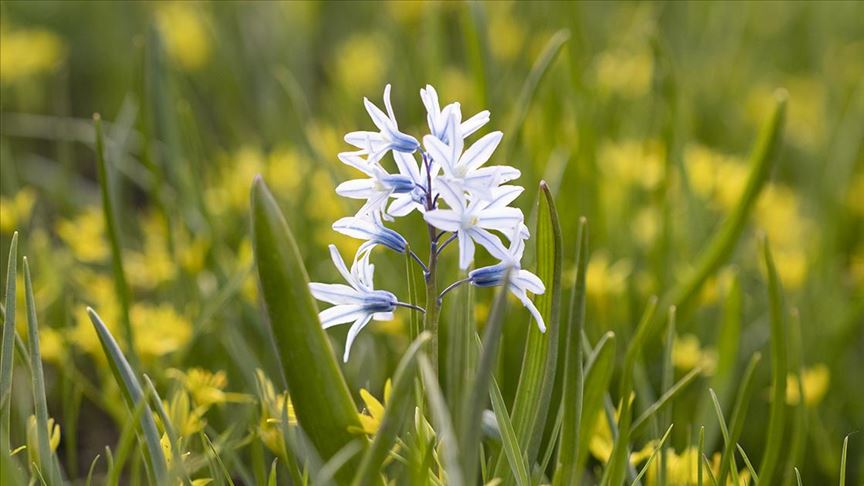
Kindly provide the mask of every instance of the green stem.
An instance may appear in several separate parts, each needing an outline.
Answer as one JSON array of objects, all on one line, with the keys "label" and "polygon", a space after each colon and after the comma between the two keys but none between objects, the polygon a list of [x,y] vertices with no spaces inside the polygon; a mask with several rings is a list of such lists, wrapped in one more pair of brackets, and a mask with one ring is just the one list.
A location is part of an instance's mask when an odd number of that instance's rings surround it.
[{"label": "green stem", "polygon": [[438,323],[440,308],[438,300],[437,272],[438,258],[436,230],[433,226],[428,225],[429,236],[431,244],[429,262],[427,266],[428,270],[425,276],[426,288],[426,302],[425,307],[426,311],[424,319],[424,329],[432,334],[429,346],[430,359],[436,370],[439,369],[438,349],[439,345]]}]

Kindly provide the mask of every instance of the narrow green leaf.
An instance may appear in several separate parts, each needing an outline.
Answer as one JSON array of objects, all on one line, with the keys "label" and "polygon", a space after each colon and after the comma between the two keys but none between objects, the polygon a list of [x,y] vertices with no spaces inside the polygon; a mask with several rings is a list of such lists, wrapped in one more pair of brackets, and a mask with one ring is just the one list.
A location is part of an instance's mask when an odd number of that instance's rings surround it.
[{"label": "narrow green leaf", "polygon": [[278,461],[278,457],[272,461],[267,483],[268,486],[277,486],[277,473],[276,466]]},{"label": "narrow green leaf", "polygon": [[702,369],[697,367],[691,370],[671,387],[655,402],[651,405],[633,422],[632,431],[634,433],[639,430],[642,426],[646,425],[651,418],[666,405],[670,403],[680,392],[702,374]]},{"label": "narrow green leaf", "polygon": [[763,235],[761,242],[765,267],[768,279],[768,286],[771,334],[772,396],[765,446],[759,470],[765,484],[771,484],[777,472],[777,467],[781,450],[784,446],[783,439],[786,414],[786,387],[788,370],[787,365],[787,340],[783,307],[783,297],[781,285],[767,240]]},{"label": "narrow green leaf", "polygon": [[[144,401],[144,393],[129,363],[115,340],[108,329],[94,310],[88,307],[87,311],[91,321],[94,326],[104,352],[107,358],[112,372],[123,395],[129,410],[134,410],[139,402]],[[143,436],[142,446],[147,452],[148,466],[157,482],[162,483],[167,479],[167,467],[157,428],[149,407],[145,407],[139,421],[140,432]]]},{"label": "narrow green leaf", "polygon": [[722,454],[720,469],[720,478],[721,484],[725,484],[726,476],[732,468],[737,469],[737,465],[734,464],[734,447],[743,431],[745,419],[750,399],[752,394],[753,380],[756,368],[761,360],[761,353],[757,352],[752,356],[738,385],[739,388],[730,422],[729,439]]},{"label": "narrow green leaf", "polygon": [[846,482],[847,456],[848,450],[848,446],[849,434],[844,439],[841,456],[841,465],[839,486],[845,486]]},{"label": "narrow green leaf", "polygon": [[714,486],[718,486],[719,484],[712,470],[710,461],[703,452],[701,457],[706,467],[704,468],[708,475],[711,480],[711,482]]},{"label": "narrow green leaf", "polygon": [[30,348],[29,353],[31,362],[33,403],[35,407],[36,425],[36,433],[38,448],[38,464],[40,468],[44,472],[49,485],[58,484],[62,481],[58,465],[50,448],[50,434],[43,368],[41,358],[37,315],[28,260],[25,255],[23,262],[28,331],[28,337]]},{"label": "narrow green leaf", "polygon": [[559,447],[553,482],[556,486],[572,484],[576,479],[578,450],[583,400],[583,359],[581,338],[584,325],[587,264],[589,259],[588,248],[588,232],[587,219],[580,217],[577,241],[576,265],[577,269],[570,306],[568,325],[562,332],[562,337],[565,341],[563,374],[562,378],[563,390],[560,408],[563,414]]},{"label": "narrow green leaf", "polygon": [[[462,404],[462,414],[463,418],[460,441],[460,450],[462,451],[463,471],[466,479],[470,480],[476,476],[476,468],[478,460],[478,451],[480,444],[480,427],[489,389],[489,385],[494,371],[493,366],[497,359],[504,319],[506,312],[509,290],[508,286],[502,286],[498,291],[486,324],[477,370]],[[503,282],[509,282],[511,269],[505,272]]]},{"label": "narrow green leaf", "polygon": [[101,455],[97,454],[91,463],[90,468],[89,466],[87,477],[86,476],[85,486],[91,486],[94,472],[96,465],[101,457]]},{"label": "narrow green leaf", "polygon": [[417,368],[416,359],[420,350],[431,338],[430,333],[424,332],[410,345],[401,359],[394,375],[393,388],[382,420],[371,445],[361,460],[359,469],[353,482],[354,486],[363,486],[375,483],[380,474],[380,468],[393,444],[402,425],[411,412],[414,398],[412,390],[417,374]]},{"label": "narrow green leaf", "polygon": [[663,448],[666,441],[674,425],[671,423],[655,448],[653,450],[642,469],[640,471],[636,478],[632,481],[631,486],[637,486],[642,477],[646,474],[658,452]]},{"label": "narrow green leaf", "polygon": [[[537,274],[547,287],[545,293],[536,297],[536,305],[546,323],[546,333],[541,332],[533,319],[529,324],[528,335],[512,413],[512,421],[522,449],[528,456],[529,463],[534,463],[545,426],[555,379],[557,363],[562,263],[562,237],[557,213],[551,192],[545,182],[541,182],[536,237],[537,244]],[[509,476],[503,462],[503,458],[499,457],[494,476],[503,478],[506,483]]]},{"label": "narrow green leaf", "polygon": [[2,352],[0,352],[0,455],[5,456],[11,449],[10,437],[11,417],[11,399],[13,364],[14,344],[16,336],[15,328],[16,324],[16,286],[17,264],[17,247],[18,235],[17,230],[13,235],[11,241],[8,260],[4,301],[5,316],[2,337]]},{"label": "narrow green leaf", "polygon": [[121,479],[124,467],[133,449],[136,438],[136,431],[146,409],[146,399],[141,399],[135,406],[128,421],[126,421],[121,430],[117,443],[107,475],[106,484],[116,486],[121,484]]},{"label": "narrow green leaf", "polygon": [[741,444],[736,444],[738,452],[740,453],[749,471],[752,478],[754,484],[759,484],[761,478],[757,474],[755,469],[750,461],[748,456],[744,450],[740,445]]},{"label": "narrow green leaf", "polygon": [[597,420],[603,406],[603,400],[608,389],[615,365],[616,349],[615,333],[609,331],[600,339],[588,359],[585,369],[585,375],[583,405],[579,435],[579,441],[577,449],[577,472],[581,470],[589,450],[588,446]]},{"label": "narrow green leaf", "polygon": [[796,467],[794,467],[794,474],[795,472],[797,486],[803,486],[803,485],[799,469]]},{"label": "narrow green leaf", "polygon": [[225,465],[219,452],[207,434],[203,431],[199,432],[199,437],[207,452],[208,459],[211,460],[215,467],[229,485],[234,486],[234,482],[229,471]]},{"label": "narrow green leaf", "polygon": [[[705,433],[705,427],[701,425],[699,433],[698,452],[699,456],[704,455]],[[697,459],[697,486],[703,486],[703,469],[704,465],[703,462]]]},{"label": "narrow green leaf", "polygon": [[179,476],[184,485],[191,486],[191,481],[186,471],[181,452],[179,442],[179,438],[175,427],[163,404],[162,400],[151,379],[146,373],[143,376],[147,393],[152,398],[153,406],[156,410],[162,424],[170,445],[172,454],[172,466],[169,470],[169,474],[172,478]]},{"label": "narrow green leaf", "polygon": [[[795,407],[790,443],[785,454],[786,472],[785,483],[791,483],[793,471],[789,467],[799,463],[806,439],[807,433],[807,405],[804,400],[800,399]],[[793,370],[795,378],[793,386],[797,388],[800,397],[804,397],[803,375],[804,371],[802,352],[803,354],[800,316],[797,309],[792,309],[790,315],[789,338],[789,370]]]},{"label": "narrow green leaf", "polygon": [[130,293],[125,274],[116,213],[113,206],[112,190],[105,156],[104,139],[100,114],[94,114],[93,118],[95,126],[97,165],[105,226],[111,249],[113,280],[120,313],[120,321],[126,342],[126,354],[132,371],[139,369],[139,361],[135,345],[134,333],[130,318]]},{"label": "narrow green leaf", "polygon": [[511,470],[519,486],[528,486],[530,483],[529,472],[529,468],[524,455],[519,445],[507,408],[496,380],[493,378],[489,389],[492,408],[494,413],[501,433],[502,445]]},{"label": "narrow green leaf", "polygon": [[[277,204],[263,180],[259,176],[253,184],[251,205],[253,240],[260,283],[277,349],[298,421],[325,462],[355,438],[348,429],[360,426],[356,409],[328,338],[320,324],[315,303],[309,290],[307,274],[293,236]],[[359,459],[350,461],[351,467],[341,468],[335,480],[348,484]]]},{"label": "narrow green leaf", "polygon": [[465,484],[464,475],[461,469],[460,455],[458,446],[457,437],[450,414],[434,369],[428,358],[422,353],[418,358],[420,373],[425,389],[433,421],[441,449],[443,450],[443,465],[446,476],[445,484],[460,486]]},{"label": "narrow green leaf", "polygon": [[[724,439],[724,444],[728,447],[736,443],[731,441],[729,433],[721,406],[714,391],[709,388],[709,392],[722,435]],[[738,476],[737,463],[732,455],[729,471],[732,477],[732,484],[740,484]]]}]

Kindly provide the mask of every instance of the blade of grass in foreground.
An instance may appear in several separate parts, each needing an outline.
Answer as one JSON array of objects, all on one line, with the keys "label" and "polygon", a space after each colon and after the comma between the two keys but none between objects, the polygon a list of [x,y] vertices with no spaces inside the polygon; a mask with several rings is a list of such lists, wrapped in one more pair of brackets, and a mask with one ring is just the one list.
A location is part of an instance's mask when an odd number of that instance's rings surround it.
[{"label": "blade of grass in foreground", "polygon": [[[529,464],[535,460],[545,426],[554,384],[557,363],[562,264],[561,245],[562,237],[557,214],[551,193],[545,182],[541,182],[536,236],[537,246],[537,274],[547,287],[545,293],[536,297],[536,305],[546,323],[546,333],[541,332],[533,320],[529,324],[527,343],[525,348],[522,367],[512,411],[512,421],[522,449],[527,455]],[[499,456],[493,477],[501,477],[506,484],[511,477],[504,465],[504,458]]]},{"label": "blade of grass in foreground", "polygon": [[359,470],[353,482],[354,486],[364,486],[374,483],[380,472],[380,468],[387,456],[388,451],[396,439],[401,426],[411,411],[414,396],[412,390],[416,376],[416,359],[421,348],[432,337],[425,331],[414,341],[402,357],[394,375],[394,386],[382,420],[370,447],[361,460]]},{"label": "blade of grass in foreground", "polygon": [[425,389],[433,421],[443,452],[443,465],[446,476],[445,484],[460,486],[465,483],[461,467],[459,450],[457,442],[457,436],[444,397],[437,379],[437,375],[428,357],[422,354],[418,358],[420,373]]},{"label": "blade of grass in foreground", "polygon": [[846,480],[846,472],[847,458],[848,446],[849,434],[844,439],[841,457],[841,465],[839,485],[841,486],[845,486]]},{"label": "blade of grass in foreground", "polygon": [[[87,312],[94,327],[115,379],[123,395],[129,410],[134,410],[138,404],[144,399],[144,393],[129,363],[115,340],[99,316],[93,309],[88,307]],[[162,484],[167,480],[167,466],[155,422],[149,407],[145,407],[139,422],[140,431],[143,436],[142,448],[146,451],[148,466],[157,483]]]},{"label": "blade of grass in foreground", "polygon": [[641,478],[646,474],[657,454],[663,447],[668,437],[671,432],[674,425],[671,423],[655,448],[653,450],[651,454],[647,460],[645,464],[631,484],[631,486],[637,486],[640,482]]},{"label": "blade of grass in foreground", "polygon": [[38,452],[38,465],[49,485],[53,485],[62,483],[60,471],[51,449],[49,437],[51,433],[48,420],[48,415],[44,376],[42,365],[39,338],[38,324],[28,260],[25,255],[23,262],[27,314],[28,334],[32,375],[32,390],[35,409],[37,446]]},{"label": "blade of grass in foreground", "polygon": [[786,412],[787,356],[787,339],[784,319],[783,298],[781,285],[766,236],[761,236],[761,245],[768,282],[771,336],[772,388],[772,396],[766,440],[766,446],[759,469],[759,473],[764,484],[773,484],[781,451],[784,446],[783,441]]},{"label": "blade of grass in foreground", "polygon": [[582,414],[580,421],[581,425],[579,432],[579,442],[577,446],[577,457],[576,462],[577,476],[588,454],[589,444],[595,425],[603,406],[603,401],[609,386],[615,365],[616,349],[615,333],[609,331],[599,340],[594,352],[590,355],[586,365]]},{"label": "blade of grass in foreground", "polygon": [[11,450],[10,437],[11,415],[11,398],[14,348],[15,336],[17,256],[17,247],[18,233],[14,232],[11,240],[6,277],[6,287],[4,300],[5,304],[5,320],[3,325],[2,342],[2,351],[0,351],[0,455],[4,456]]},{"label": "blade of grass in foreground", "polygon": [[529,469],[526,459],[519,446],[507,408],[497,383],[493,377],[490,386],[490,395],[492,406],[501,434],[502,446],[518,486],[527,486],[530,484]]},{"label": "blade of grass in foreground", "polygon": [[[349,432],[349,428],[360,428],[357,411],[327,336],[321,326],[316,305],[310,292],[305,268],[294,238],[275,200],[263,180],[258,176],[252,186],[251,203],[253,242],[260,283],[276,345],[298,422],[306,432],[323,460],[328,460],[356,437]],[[336,481],[349,484],[360,460],[356,456],[336,474]]]},{"label": "blade of grass in foreground", "polygon": [[752,391],[753,383],[753,377],[757,366],[761,359],[761,353],[755,353],[752,357],[745,371],[739,384],[739,390],[733,410],[729,427],[729,439],[725,446],[724,450],[721,457],[720,474],[720,483],[725,484],[727,474],[731,471],[730,467],[737,468],[734,464],[734,446],[738,441],[743,430],[746,415]]},{"label": "blade of grass in foreground", "polygon": [[561,405],[563,412],[560,441],[553,482],[556,486],[573,484],[577,473],[578,442],[580,429],[583,399],[583,359],[581,338],[585,314],[586,280],[587,263],[589,258],[588,251],[588,232],[587,219],[580,218],[577,242],[576,264],[577,272],[570,308],[569,319],[566,331],[562,333],[562,338],[566,340],[564,344],[563,389]]},{"label": "blade of grass in foreground", "polygon": [[120,313],[120,320],[126,342],[128,359],[132,370],[139,370],[139,362],[134,344],[134,334],[130,319],[130,301],[129,290],[123,266],[122,253],[111,191],[110,180],[105,156],[104,139],[100,114],[94,114],[93,118],[95,123],[97,166],[106,232],[110,243],[112,260],[113,280]]}]

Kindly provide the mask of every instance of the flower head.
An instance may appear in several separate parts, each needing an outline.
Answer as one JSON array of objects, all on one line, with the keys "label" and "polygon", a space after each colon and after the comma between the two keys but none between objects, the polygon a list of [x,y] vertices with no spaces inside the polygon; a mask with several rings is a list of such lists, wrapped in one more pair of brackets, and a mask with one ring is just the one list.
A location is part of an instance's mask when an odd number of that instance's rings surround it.
[{"label": "flower head", "polygon": [[394,294],[383,290],[375,290],[373,286],[374,265],[369,262],[369,250],[358,255],[349,272],[335,245],[329,245],[332,261],[341,275],[349,285],[339,284],[310,283],[310,290],[316,299],[335,305],[318,313],[324,329],[353,321],[348,333],[343,360],[347,362],[352,344],[361,330],[373,319],[386,321],[393,319],[393,312],[398,302]]},{"label": "flower head", "polygon": [[348,133],[345,137],[346,142],[360,149],[363,154],[368,155],[369,161],[379,161],[388,150],[411,153],[419,149],[419,143],[415,138],[399,131],[397,123],[390,99],[391,85],[387,84],[384,91],[384,101],[387,112],[386,114],[366,98],[364,98],[364,104],[373,122],[380,132],[358,131]]},{"label": "flower head", "polygon": [[397,232],[384,226],[380,219],[376,217],[371,220],[357,217],[346,217],[340,219],[333,223],[332,227],[336,231],[350,237],[359,239],[366,240],[358,251],[363,251],[368,247],[372,247],[379,244],[391,249],[399,253],[405,253],[407,250],[407,242],[404,237]]},{"label": "flower head", "polygon": [[[454,102],[441,109],[437,92],[432,86],[427,84],[425,88],[420,90],[420,95],[427,112],[427,121],[431,134],[447,144],[452,139],[448,137],[447,129],[450,123],[458,121],[454,126],[459,137],[463,139],[471,135],[487,123],[490,119],[490,113],[487,109],[480,112],[463,122],[461,120],[461,111],[460,104]],[[456,115],[451,118],[451,114]]]}]

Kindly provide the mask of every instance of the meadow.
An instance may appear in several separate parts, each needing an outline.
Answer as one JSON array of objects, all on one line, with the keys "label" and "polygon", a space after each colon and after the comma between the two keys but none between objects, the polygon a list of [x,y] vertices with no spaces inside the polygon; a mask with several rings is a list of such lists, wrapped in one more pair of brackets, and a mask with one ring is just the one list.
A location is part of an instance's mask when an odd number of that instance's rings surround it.
[{"label": "meadow", "polygon": [[862,2],[53,2],[1,1],[0,6],[0,255],[2,350],[0,357],[0,484],[105,485],[380,484],[589,485],[864,484],[864,29]]}]

